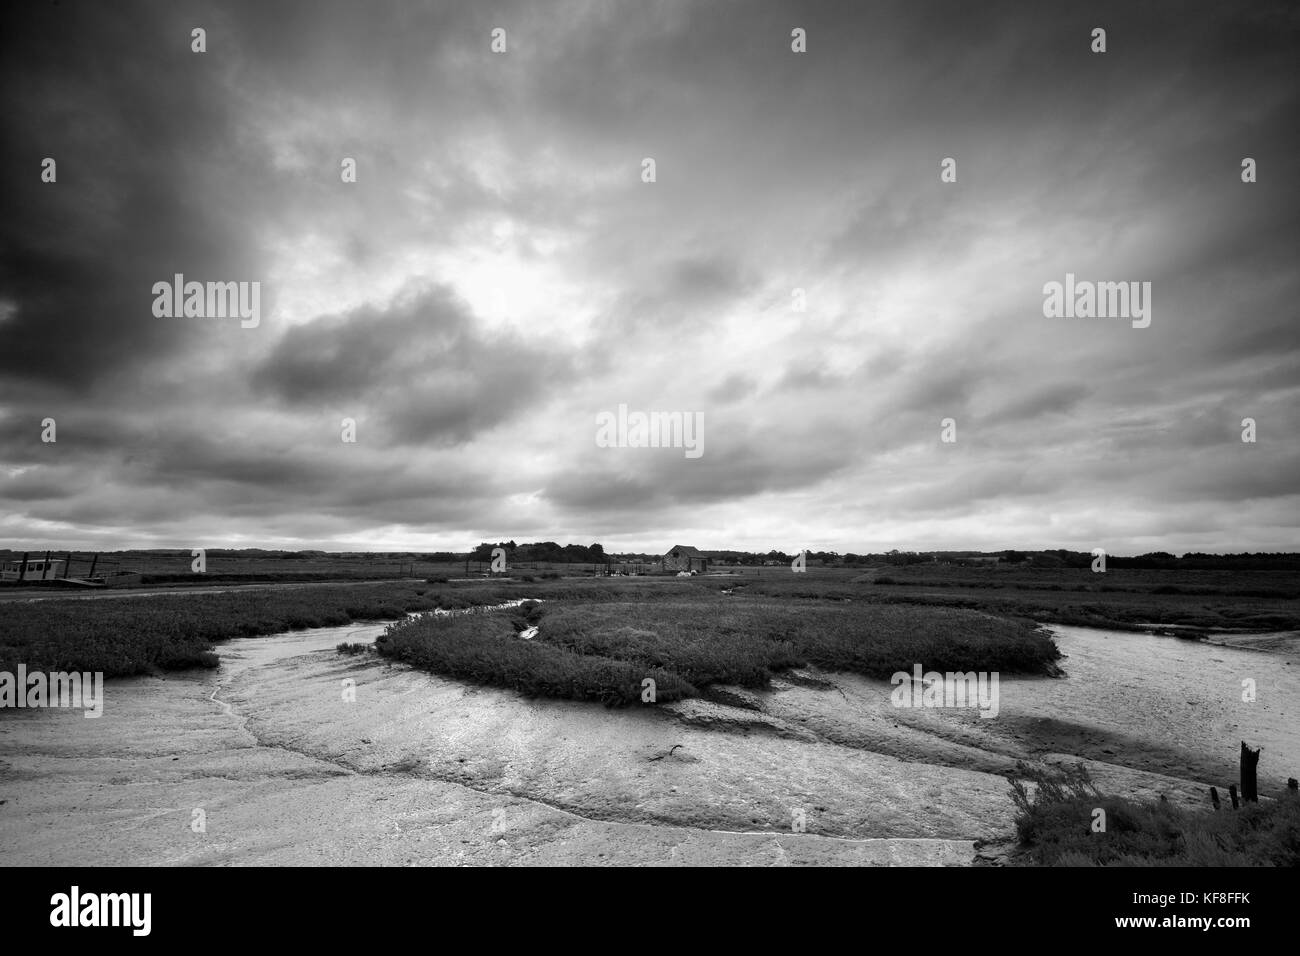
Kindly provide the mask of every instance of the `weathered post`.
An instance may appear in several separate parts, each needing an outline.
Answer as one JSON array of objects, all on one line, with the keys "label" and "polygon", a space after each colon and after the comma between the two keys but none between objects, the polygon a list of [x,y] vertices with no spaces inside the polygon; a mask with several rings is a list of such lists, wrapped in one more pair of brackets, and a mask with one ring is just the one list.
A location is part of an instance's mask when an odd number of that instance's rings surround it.
[{"label": "weathered post", "polygon": [[68,552],[65,556],[65,566],[63,578],[67,579],[69,574],[72,558],[71,552]]},{"label": "weathered post", "polygon": [[1231,799],[1232,807],[1235,810],[1239,808],[1239,804],[1237,787],[1236,783],[1229,786],[1229,794]]},{"label": "weathered post", "polygon": [[41,580],[45,580],[52,577],[51,571],[50,560],[52,552],[51,551],[47,551],[42,571]]},{"label": "weathered post", "polygon": [[29,552],[24,552],[22,563],[20,566],[19,577],[19,583],[22,583],[25,579],[26,572],[29,554]]},{"label": "weathered post", "polygon": [[1212,786],[1209,788],[1212,804],[1215,811],[1220,810],[1221,804],[1218,792],[1216,787]]},{"label": "weathered post", "polygon": [[1259,747],[1253,750],[1242,740],[1241,747],[1240,769],[1241,793],[1244,802],[1258,802],[1257,787],[1257,769],[1260,753]]},{"label": "weathered post", "polygon": [[93,580],[94,575],[99,555],[97,552],[92,557],[91,567],[87,577],[88,580]]}]

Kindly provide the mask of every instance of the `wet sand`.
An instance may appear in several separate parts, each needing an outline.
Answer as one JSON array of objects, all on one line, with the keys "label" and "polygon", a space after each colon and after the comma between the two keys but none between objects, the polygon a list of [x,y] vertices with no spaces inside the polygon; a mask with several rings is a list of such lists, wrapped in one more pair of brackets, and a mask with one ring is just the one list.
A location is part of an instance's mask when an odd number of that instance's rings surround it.
[{"label": "wet sand", "polygon": [[[332,650],[340,640],[372,640],[382,625],[238,640],[221,645],[221,669],[166,678],[133,678],[109,682],[104,717],[90,720],[71,710],[13,711],[0,722],[0,856],[6,865],[188,864],[420,865],[577,864],[958,864],[972,859],[971,839],[898,838],[846,839],[818,831],[817,812],[808,806],[806,833],[791,832],[792,813],[753,769],[747,796],[730,795],[716,813],[700,774],[676,774],[699,760],[679,750],[662,757],[678,740],[673,719],[662,713],[617,711],[575,703],[529,701],[510,692],[467,687],[372,658],[341,657]],[[761,819],[748,803],[765,804],[772,830],[748,821]],[[355,680],[356,701],[343,701],[342,679]],[[203,809],[206,832],[193,832],[194,810]],[[798,773],[794,764],[781,770],[787,780]],[[929,835],[925,825],[900,829]]]},{"label": "wet sand", "polygon": [[[1233,780],[1239,738],[1265,747],[1259,778],[1265,795],[1300,768],[1294,709],[1300,694],[1294,647],[1260,651],[1137,635],[1059,628],[1066,679],[1002,678],[999,717],[982,720],[973,711],[896,709],[889,704],[890,684],[842,674],[812,674],[823,686],[785,680],[758,694],[732,689],[737,707],[702,700],[613,710],[585,703],[526,699],[514,692],[463,685],[367,655],[336,655],[338,641],[372,641],[383,625],[343,627],[226,642],[219,670],[109,681],[104,717],[87,720],[77,710],[10,711],[0,721],[0,861],[6,864],[415,864],[912,864],[967,865],[976,858],[976,841],[1008,842],[1014,819],[1005,776],[1019,760],[1084,760],[1105,790],[1203,805],[1206,784]],[[1242,677],[1257,680],[1257,702],[1240,702]],[[191,828],[198,808],[205,814],[205,833]],[[354,682],[355,700],[345,700],[345,679]],[[792,832],[800,811],[806,832]]]}]

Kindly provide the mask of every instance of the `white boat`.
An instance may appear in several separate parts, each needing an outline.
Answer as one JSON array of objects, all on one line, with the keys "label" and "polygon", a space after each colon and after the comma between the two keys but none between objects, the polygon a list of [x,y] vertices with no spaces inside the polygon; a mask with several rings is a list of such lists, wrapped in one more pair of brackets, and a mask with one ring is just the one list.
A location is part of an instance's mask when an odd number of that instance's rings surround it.
[{"label": "white boat", "polygon": [[24,563],[22,559],[6,562],[0,566],[0,581],[33,581],[50,580],[62,577],[64,573],[65,560],[60,559],[30,558]]}]

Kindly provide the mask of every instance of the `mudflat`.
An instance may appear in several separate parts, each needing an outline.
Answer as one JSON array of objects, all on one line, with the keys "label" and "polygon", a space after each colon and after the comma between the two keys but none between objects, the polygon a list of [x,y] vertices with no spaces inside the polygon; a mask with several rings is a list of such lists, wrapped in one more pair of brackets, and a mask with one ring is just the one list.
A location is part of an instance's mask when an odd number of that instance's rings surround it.
[{"label": "mudflat", "polygon": [[[1013,813],[1005,776],[1019,759],[1083,760],[1108,791],[1196,804],[1219,769],[1211,758],[1198,763],[1169,742],[1189,735],[1246,731],[1281,760],[1300,758],[1282,706],[1300,672],[1278,667],[1251,728],[1221,726],[1238,671],[1277,655],[1139,635],[1058,628],[1068,678],[1003,678],[1001,716],[983,721],[975,712],[894,709],[888,682],[843,674],[805,673],[760,692],[732,689],[732,704],[695,699],[657,706],[610,709],[583,702],[529,699],[513,691],[462,684],[367,655],[339,656],[338,641],[371,642],[384,626],[328,628],[224,643],[219,670],[109,681],[103,718],[88,721],[76,710],[11,711],[1,722],[0,836],[4,864],[327,864],[726,864],[965,865],[977,861],[977,844],[1004,845],[1013,837]],[[1140,738],[1153,710],[1164,713],[1165,737]]]}]

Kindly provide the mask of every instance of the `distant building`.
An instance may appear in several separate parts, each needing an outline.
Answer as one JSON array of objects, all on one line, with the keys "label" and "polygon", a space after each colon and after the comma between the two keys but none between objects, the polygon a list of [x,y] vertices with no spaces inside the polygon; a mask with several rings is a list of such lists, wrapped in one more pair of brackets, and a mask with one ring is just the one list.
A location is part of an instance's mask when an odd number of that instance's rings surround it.
[{"label": "distant building", "polygon": [[687,546],[676,546],[663,556],[661,560],[661,567],[666,572],[697,571],[704,574],[708,569],[709,559],[704,553],[695,548]]}]

